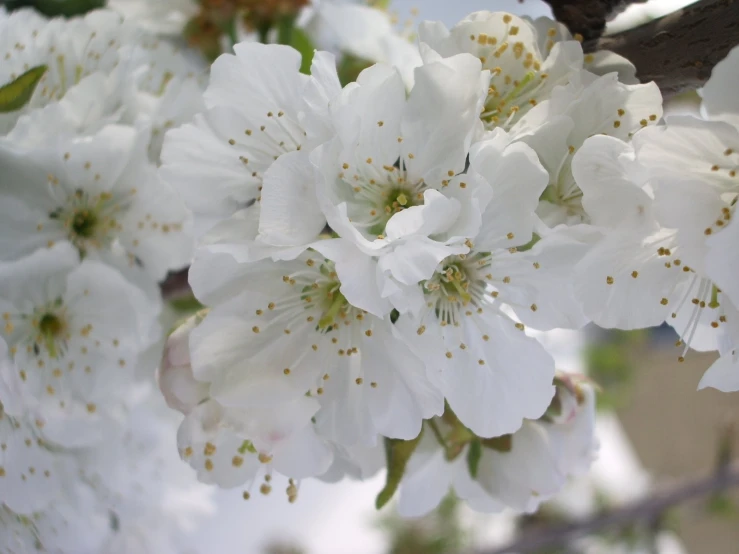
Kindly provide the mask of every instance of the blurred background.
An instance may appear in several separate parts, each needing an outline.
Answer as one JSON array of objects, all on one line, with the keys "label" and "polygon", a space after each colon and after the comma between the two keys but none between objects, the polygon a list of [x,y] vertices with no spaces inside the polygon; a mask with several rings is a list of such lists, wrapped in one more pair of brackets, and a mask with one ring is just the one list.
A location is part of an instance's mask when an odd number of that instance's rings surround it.
[{"label": "blurred background", "polygon": [[[682,350],[675,346],[676,337],[668,327],[648,331],[607,332],[590,327],[582,332],[551,332],[539,336],[555,354],[560,369],[588,373],[600,386],[598,436],[601,444],[600,455],[590,475],[575,482],[556,500],[547,504],[536,516],[517,518],[510,514],[487,515],[474,513],[449,497],[436,512],[420,520],[401,520],[390,505],[378,513],[373,509],[375,496],[385,482],[382,474],[369,481],[327,485],[314,481],[302,482],[298,501],[290,505],[283,494],[253,495],[249,501],[243,500],[241,490],[216,492],[217,511],[190,539],[192,554],[447,554],[492,553],[529,531],[589,519],[604,511],[616,509],[715,472],[739,456],[739,393],[725,394],[711,389],[696,391],[699,380],[713,360],[713,354],[690,353],[683,364],[676,361]],[[739,495],[736,491],[708,495],[637,519],[635,523],[612,527],[562,547],[538,549],[537,553],[628,554],[739,554]],[[450,26],[473,11],[484,9],[497,10],[535,17],[551,14],[548,6],[539,0],[393,0],[391,4],[399,26],[411,29],[422,19],[439,20]],[[652,0],[629,8],[609,24],[607,33],[620,32],[671,12],[691,2],[684,0]],[[695,112],[700,99],[693,91],[669,100],[665,113]],[[288,484],[274,483],[276,491]]]}]

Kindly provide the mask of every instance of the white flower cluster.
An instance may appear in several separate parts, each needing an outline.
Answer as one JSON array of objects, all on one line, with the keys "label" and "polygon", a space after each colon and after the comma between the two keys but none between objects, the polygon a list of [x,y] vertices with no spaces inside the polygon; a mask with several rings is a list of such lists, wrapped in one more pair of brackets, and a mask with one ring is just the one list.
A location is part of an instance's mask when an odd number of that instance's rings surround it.
[{"label": "white flower cluster", "polygon": [[344,475],[366,476],[387,465],[389,483],[377,498],[380,506],[399,488],[401,512],[416,515],[432,509],[451,486],[475,508],[531,510],[558,491],[569,476],[588,468],[594,450],[592,389],[579,378],[556,374],[553,358],[525,329],[579,328],[589,321],[577,296],[573,267],[606,232],[592,222],[573,176],[572,159],[589,136],[605,133],[625,140],[661,119],[661,97],[656,85],[623,84],[618,77],[633,81],[633,67],[613,53],[584,57],[580,43],[551,20],[530,21],[502,13],[478,12],[449,30],[437,22],[420,26],[420,67],[416,68],[410,92],[396,67],[376,63],[342,90],[331,53],[315,52],[310,75],[300,74],[301,56],[290,47],[243,42],[213,64],[203,113],[165,136],[160,177],[178,189],[193,213],[199,244],[189,277],[193,292],[209,309],[172,336],[163,368],[162,389],[170,405],[187,415],[178,434],[180,455],[197,469],[200,480],[226,487],[244,486],[270,492],[273,471],[289,477],[288,499],[296,499],[299,479],[314,476],[333,481]]},{"label": "white flower cluster", "polygon": [[[187,518],[208,506],[208,498],[176,456],[170,413],[155,391],[153,374],[164,339],[159,321],[163,306],[157,283],[168,271],[186,266],[192,254],[191,240],[184,231],[189,215],[175,191],[156,175],[163,131],[188,119],[202,106],[201,69],[169,45],[141,33],[112,11],[94,11],[82,18],[48,20],[27,9],[0,14],[0,86],[14,86],[36,72],[41,76],[24,106],[0,114],[0,552],[178,552],[175,540]],[[185,502],[190,493],[201,498],[202,507]]]},{"label": "white flower cluster", "polygon": [[[0,552],[47,550],[78,552],[172,551],[173,504],[183,505],[183,518],[195,507],[181,495],[201,493],[187,482],[189,468],[171,459],[177,450],[160,397],[151,395],[153,368],[163,346],[163,306],[158,282],[192,261],[189,284],[205,307],[168,338],[157,381],[168,405],[186,415],[177,434],[177,449],[203,482],[270,493],[274,472],[288,477],[287,499],[296,500],[302,478],[363,478],[387,468],[387,483],[376,499],[380,507],[398,492],[401,513],[418,516],[434,508],[451,487],[475,509],[530,511],[559,491],[569,477],[587,470],[594,454],[594,390],[584,377],[557,372],[553,358],[535,334],[557,328],[578,329],[592,321],[603,327],[631,329],[668,323],[678,331],[681,361],[689,348],[720,352],[700,385],[739,391],[739,292],[734,209],[739,193],[739,49],[718,65],[703,92],[703,117],[662,118],[662,99],[656,84],[638,84],[632,64],[611,52],[588,54],[562,26],[546,18],[533,21],[504,13],[476,12],[450,29],[435,21],[420,25],[418,46],[404,43],[387,22],[372,24],[371,8],[323,1],[305,25],[332,20],[341,48],[378,62],[342,88],[333,53],[315,51],[309,74],[301,73],[302,54],[287,46],[244,41],[214,61],[205,93],[204,64],[106,9],[71,19],[45,19],[28,10],[0,14],[0,92],[24,86],[29,98],[0,93]],[[358,10],[358,27],[337,25],[343,8]],[[121,0],[141,20],[150,22],[141,2]],[[362,24],[380,30],[365,44]]]},{"label": "white flower cluster", "polygon": [[739,195],[739,99],[735,92],[739,82],[739,47],[735,47],[726,59],[716,65],[702,92],[702,118],[689,115],[667,116],[665,125],[651,126],[635,135],[631,145],[615,137],[591,137],[574,159],[573,174],[583,193],[583,203],[594,221],[607,229],[607,238],[599,242],[580,263],[576,286],[587,315],[598,325],[628,329],[657,325],[666,321],[678,332],[681,362],[689,349],[716,351],[721,355],[705,374],[698,388],[711,387],[728,392],[739,390],[739,251],[739,225],[735,220],[735,209]]}]

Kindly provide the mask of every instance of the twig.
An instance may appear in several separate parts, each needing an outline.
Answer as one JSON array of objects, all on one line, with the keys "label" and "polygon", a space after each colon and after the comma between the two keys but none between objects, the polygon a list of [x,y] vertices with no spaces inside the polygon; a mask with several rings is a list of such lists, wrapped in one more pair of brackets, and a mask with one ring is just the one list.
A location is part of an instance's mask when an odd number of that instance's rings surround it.
[{"label": "twig", "polygon": [[665,96],[674,94],[686,89],[700,88],[710,76],[713,67],[727,55],[731,48],[739,44],[739,0],[703,0],[666,16],[622,33],[584,42],[585,51],[611,50],[629,59],[637,67],[637,75],[642,82],[655,81]]},{"label": "twig", "polygon": [[690,482],[668,492],[658,493],[643,500],[614,510],[599,514],[589,519],[555,526],[536,532],[531,532],[506,546],[484,554],[522,554],[535,551],[542,548],[563,545],[573,540],[608,528],[621,527],[636,521],[653,521],[670,508],[690,500],[703,498],[739,485],[739,465],[724,468],[724,469],[704,478]]}]

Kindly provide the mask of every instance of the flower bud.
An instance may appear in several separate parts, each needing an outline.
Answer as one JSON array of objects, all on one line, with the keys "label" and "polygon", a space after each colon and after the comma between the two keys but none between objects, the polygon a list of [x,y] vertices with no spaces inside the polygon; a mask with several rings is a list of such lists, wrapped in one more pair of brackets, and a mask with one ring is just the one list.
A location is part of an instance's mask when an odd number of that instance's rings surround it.
[{"label": "flower bud", "polygon": [[190,361],[189,340],[190,333],[202,320],[202,316],[196,315],[187,320],[168,337],[165,346],[162,361],[158,370],[157,378],[160,389],[169,407],[187,415],[196,406],[209,397],[209,384],[196,381],[194,377]]}]

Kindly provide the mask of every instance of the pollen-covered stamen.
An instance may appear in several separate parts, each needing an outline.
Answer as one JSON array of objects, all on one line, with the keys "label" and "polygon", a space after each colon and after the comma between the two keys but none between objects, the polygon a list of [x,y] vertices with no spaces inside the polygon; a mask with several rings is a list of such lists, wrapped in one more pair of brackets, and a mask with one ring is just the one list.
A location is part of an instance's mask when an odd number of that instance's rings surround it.
[{"label": "pollen-covered stamen", "polygon": [[284,153],[302,149],[302,142],[305,137],[305,133],[298,123],[291,120],[281,109],[276,112],[268,111],[266,124],[260,127],[260,138],[266,138],[272,145],[277,152]]},{"label": "pollen-covered stamen", "polygon": [[[332,261],[318,257],[317,252],[309,251],[301,258],[305,265],[283,276],[279,293],[265,306],[261,306],[255,311],[256,319],[251,331],[263,342],[273,343],[274,347],[288,351],[283,364],[275,368],[281,379],[287,379],[300,383],[308,395],[320,397],[328,392],[332,371],[348,369],[349,358],[357,356],[366,341],[374,341],[373,320],[366,312],[350,304],[340,290],[341,284]],[[362,385],[365,380],[360,366],[355,381],[357,385]],[[371,380],[367,378],[367,384],[376,389]],[[331,361],[327,366],[326,359]]]},{"label": "pollen-covered stamen", "polygon": [[473,308],[477,310],[481,309],[486,297],[486,286],[484,269],[489,265],[490,255],[485,253],[478,253],[469,255],[451,256],[442,261],[439,268],[430,279],[424,282],[422,286],[427,300],[427,305],[434,310],[435,315],[442,325],[458,325],[461,319],[461,315]]},{"label": "pollen-covered stamen", "polygon": [[58,195],[55,184],[51,188],[54,195],[62,204],[59,208],[49,213],[49,219],[59,220],[65,228],[68,239],[83,255],[91,248],[99,249],[109,246],[122,229],[119,219],[123,215],[130,205],[130,199],[115,198],[111,193],[90,194],[82,189],[76,189],[73,193],[66,195]]},{"label": "pollen-covered stamen", "polygon": [[402,163],[392,166],[377,167],[370,157],[358,172],[354,172],[348,163],[343,164],[339,177],[351,189],[353,197],[349,205],[349,215],[354,225],[367,234],[368,238],[376,238],[383,235],[388,221],[396,214],[410,207],[423,204],[423,193],[427,186],[423,181],[412,183],[408,181],[406,172]]},{"label": "pollen-covered stamen", "polygon": [[538,92],[545,86],[547,75],[541,72],[542,60],[537,50],[532,50],[529,46],[533,37],[521,36],[521,30],[526,28],[525,23],[506,14],[502,16],[503,29],[498,36],[492,36],[485,33],[471,34],[469,38],[474,45],[474,51],[482,63],[483,67],[491,72],[491,81],[481,118],[488,128],[512,125],[515,119],[537,104]]},{"label": "pollen-covered stamen", "polygon": [[[680,317],[685,322],[675,323],[679,336],[676,346],[683,346],[683,351],[678,360],[682,362],[696,336],[701,323],[706,327],[721,333],[723,327],[731,316],[727,313],[721,290],[708,279],[694,275],[679,302],[676,309],[671,314],[671,320],[675,321]],[[687,319],[679,314],[688,313]]]},{"label": "pollen-covered stamen", "polygon": [[720,231],[728,224],[733,216],[734,212],[739,196],[732,193],[727,196],[731,197],[726,206],[723,207],[713,223],[704,230],[704,235],[708,236]]},{"label": "pollen-covered stamen", "polygon": [[[546,75],[542,78],[536,71],[529,71],[519,80],[514,80],[503,72],[500,67],[496,67],[491,70],[492,76],[487,98],[485,102],[484,109],[480,116],[487,127],[501,126],[506,127],[512,125],[517,116],[537,104],[537,94],[544,85]],[[533,61],[533,55],[530,56],[526,61]]]}]

